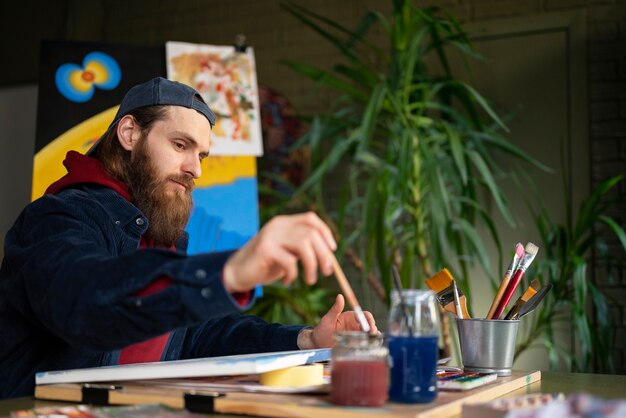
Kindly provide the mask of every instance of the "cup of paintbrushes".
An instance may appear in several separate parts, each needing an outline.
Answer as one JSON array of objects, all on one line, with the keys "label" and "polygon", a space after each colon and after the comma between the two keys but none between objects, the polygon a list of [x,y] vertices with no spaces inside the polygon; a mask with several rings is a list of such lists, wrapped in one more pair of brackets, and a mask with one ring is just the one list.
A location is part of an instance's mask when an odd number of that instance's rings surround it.
[{"label": "cup of paintbrushes", "polygon": [[498,320],[476,319],[457,319],[462,361],[464,370],[469,372],[496,373],[500,376],[511,376],[515,350],[515,344],[520,320]]}]

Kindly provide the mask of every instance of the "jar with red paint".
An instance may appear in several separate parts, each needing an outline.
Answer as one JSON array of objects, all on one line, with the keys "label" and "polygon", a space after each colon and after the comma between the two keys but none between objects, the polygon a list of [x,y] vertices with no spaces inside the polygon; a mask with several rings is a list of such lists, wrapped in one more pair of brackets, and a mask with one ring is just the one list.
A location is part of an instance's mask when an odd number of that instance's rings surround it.
[{"label": "jar with red paint", "polygon": [[338,405],[363,406],[370,406],[375,407],[383,405],[387,399],[389,383],[388,350],[384,344],[382,335],[373,335],[363,332],[343,332],[336,335],[336,343],[332,350],[331,371],[331,401]]}]

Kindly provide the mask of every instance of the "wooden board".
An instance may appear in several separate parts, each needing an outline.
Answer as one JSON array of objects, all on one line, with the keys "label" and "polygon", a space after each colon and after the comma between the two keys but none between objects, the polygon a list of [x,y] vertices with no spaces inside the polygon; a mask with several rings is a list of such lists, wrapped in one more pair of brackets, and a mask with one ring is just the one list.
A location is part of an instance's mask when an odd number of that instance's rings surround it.
[{"label": "wooden board", "polygon": [[[366,412],[377,418],[398,417],[405,418],[444,418],[460,414],[464,403],[485,402],[503,396],[510,392],[540,380],[542,375],[539,371],[531,372],[514,371],[512,376],[499,378],[493,383],[463,392],[449,392],[439,391],[437,398],[434,402],[427,404],[400,404],[388,402],[385,406],[378,408],[348,407],[340,407],[330,403],[328,395],[296,395],[245,393],[229,393],[216,397],[214,392],[196,391],[192,394],[170,389],[166,390],[127,382],[113,390],[108,390],[106,385],[97,387],[100,391],[108,392],[108,404],[121,404],[161,403],[176,408],[184,408],[190,395],[194,397],[196,406],[203,396],[211,403],[213,412],[283,418],[284,417],[316,418],[324,414],[335,418],[352,418],[360,417]],[[79,402],[89,402],[85,399],[83,384],[54,384],[52,385],[38,385],[35,390],[35,398],[40,399]]]}]

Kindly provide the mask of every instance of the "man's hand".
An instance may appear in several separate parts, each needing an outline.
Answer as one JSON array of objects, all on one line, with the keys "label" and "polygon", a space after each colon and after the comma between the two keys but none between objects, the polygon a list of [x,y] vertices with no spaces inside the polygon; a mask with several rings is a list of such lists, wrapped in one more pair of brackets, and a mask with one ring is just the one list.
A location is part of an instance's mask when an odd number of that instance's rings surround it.
[{"label": "man's hand", "polygon": [[[345,301],[343,295],[337,295],[334,305],[330,309],[322,318],[317,326],[312,329],[304,329],[298,336],[297,344],[300,349],[307,349],[331,347],[335,344],[335,339],[334,335],[336,332],[349,331],[360,331],[361,327],[355,314],[353,311],[343,312]],[[365,311],[364,313],[371,329],[370,333],[378,333],[374,318],[370,312]]]},{"label": "man's hand", "polygon": [[330,275],[333,270],[331,261],[337,246],[330,229],[313,211],[303,214],[278,216],[269,221],[248,243],[230,257],[223,269],[223,282],[227,291],[231,293],[247,291],[259,284],[267,284],[280,279],[285,285],[289,285],[298,275],[298,259],[302,265],[306,282],[313,285],[316,281],[318,268],[325,275]]}]

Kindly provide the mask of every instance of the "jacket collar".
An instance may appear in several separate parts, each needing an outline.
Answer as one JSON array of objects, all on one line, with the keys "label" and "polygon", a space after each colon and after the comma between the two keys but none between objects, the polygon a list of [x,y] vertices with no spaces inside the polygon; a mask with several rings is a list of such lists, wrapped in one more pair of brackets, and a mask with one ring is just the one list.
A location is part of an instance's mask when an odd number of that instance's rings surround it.
[{"label": "jacket collar", "polygon": [[[102,205],[110,215],[115,225],[134,235],[140,236],[144,234],[148,228],[149,222],[145,215],[136,207],[122,196],[116,191],[108,187],[90,184],[84,184],[81,188],[93,195]],[[186,252],[188,247],[189,235],[187,231],[184,231],[181,237],[175,246],[177,250]]]}]

